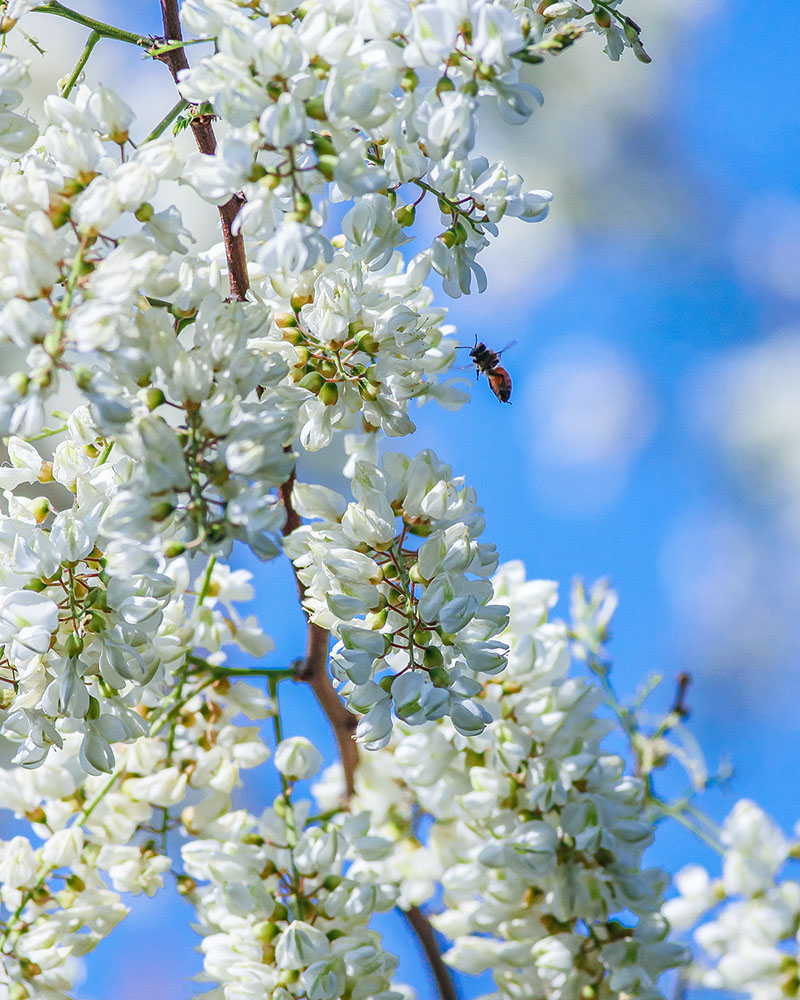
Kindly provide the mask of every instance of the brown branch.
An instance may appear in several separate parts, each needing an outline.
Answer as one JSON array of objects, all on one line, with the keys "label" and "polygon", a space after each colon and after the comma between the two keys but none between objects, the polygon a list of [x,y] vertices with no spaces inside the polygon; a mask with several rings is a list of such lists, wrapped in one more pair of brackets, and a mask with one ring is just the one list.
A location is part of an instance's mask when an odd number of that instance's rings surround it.
[{"label": "brown branch", "polygon": [[[296,678],[309,684],[332,727],[337,742],[345,780],[345,800],[349,801],[354,792],[354,777],[358,762],[358,748],[353,738],[358,720],[346,707],[334,689],[327,671],[329,638],[329,631],[309,621],[307,627],[306,656],[296,674]],[[279,487],[279,494],[286,511],[286,521],[282,532],[287,535],[301,524],[301,519],[290,500],[296,476],[294,470],[288,480]],[[295,573],[298,595],[302,604],[305,597],[305,588]]]},{"label": "brown branch", "polygon": [[419,907],[414,906],[407,910],[401,910],[418,938],[436,982],[439,995],[442,1000],[457,1000],[458,996],[450,971],[443,961],[431,923]]},{"label": "brown branch", "polygon": [[[306,654],[296,679],[307,682],[314,692],[334,731],[344,771],[347,801],[354,793],[354,776],[358,761],[358,748],[353,739],[357,721],[354,715],[349,712],[333,688],[327,669],[329,632],[314,623],[308,622]],[[232,223],[244,203],[244,198],[237,194],[219,208],[229,273],[231,297],[240,301],[244,300],[249,284],[242,235],[232,233]],[[195,115],[191,120],[191,127],[200,153],[211,155],[216,151],[216,141],[210,116]],[[161,0],[165,42],[182,40],[177,0]],[[302,523],[290,500],[295,477],[294,471],[289,479],[278,489],[287,514],[284,534],[288,534]],[[180,47],[164,53],[158,57],[166,63],[177,84],[180,72],[188,68],[188,61],[184,49]],[[298,592],[301,602],[305,596],[305,589],[297,579]]]},{"label": "brown branch", "polygon": [[[245,299],[249,283],[242,233],[233,234],[232,228],[233,222],[245,202],[243,195],[235,194],[231,199],[219,208],[223,238],[228,266],[231,298],[241,302]],[[196,115],[190,117],[190,124],[199,152],[212,156],[217,149],[211,116]],[[182,35],[177,0],[161,0],[165,42],[182,41]],[[177,84],[180,72],[189,68],[184,47],[177,47],[156,57],[167,65]]]}]

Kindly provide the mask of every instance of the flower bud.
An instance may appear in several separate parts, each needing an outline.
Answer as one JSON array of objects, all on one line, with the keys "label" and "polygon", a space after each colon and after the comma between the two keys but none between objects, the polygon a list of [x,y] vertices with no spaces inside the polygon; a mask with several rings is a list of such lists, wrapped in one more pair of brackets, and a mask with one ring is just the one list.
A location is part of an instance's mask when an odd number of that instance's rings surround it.
[{"label": "flower bud", "polygon": [[312,371],[303,377],[299,383],[299,387],[306,389],[316,395],[319,395],[323,387],[326,383],[322,375],[316,371]]},{"label": "flower bud", "polygon": [[306,114],[311,118],[318,121],[326,121],[327,117],[324,105],[324,97],[320,95],[306,101],[305,106]]},{"label": "flower bud", "polygon": [[334,405],[337,403],[339,396],[339,392],[338,385],[334,382],[325,382],[319,392],[319,399],[327,406]]},{"label": "flower bud", "polygon": [[317,168],[320,174],[324,177],[326,181],[333,181],[336,167],[338,162],[338,157],[334,154],[324,154],[318,157]]},{"label": "flower bud", "polygon": [[395,211],[395,217],[398,223],[401,227],[406,228],[414,224],[416,213],[415,205],[403,205]]},{"label": "flower bud", "polygon": [[64,648],[66,656],[69,658],[76,658],[83,652],[84,646],[84,640],[76,633],[72,632],[67,637]]},{"label": "flower bud", "polygon": [[281,742],[278,746],[275,753],[275,765],[279,772],[293,780],[309,778],[319,770],[323,761],[320,753],[306,737],[292,737]]}]

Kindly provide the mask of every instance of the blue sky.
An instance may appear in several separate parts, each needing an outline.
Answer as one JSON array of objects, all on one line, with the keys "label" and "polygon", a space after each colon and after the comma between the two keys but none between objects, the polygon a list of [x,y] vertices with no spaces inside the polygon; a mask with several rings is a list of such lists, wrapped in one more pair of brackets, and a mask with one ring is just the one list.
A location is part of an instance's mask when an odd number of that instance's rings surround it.
[{"label": "blue sky", "polygon": [[[800,83],[792,32],[768,26],[758,42],[753,7],[718,2],[695,21],[687,19],[650,49],[655,67],[627,67],[626,85],[651,87],[645,111],[609,109],[619,172],[582,179],[587,193],[605,195],[599,212],[559,204],[559,174],[546,179],[557,195],[550,221],[528,228],[489,274],[489,289],[482,300],[450,303],[463,344],[475,336],[498,348],[513,337],[518,342],[503,358],[515,382],[511,407],[499,405],[483,380],[473,387],[472,403],[455,415],[425,407],[419,413],[419,439],[407,447],[434,447],[477,491],[486,512],[487,538],[496,541],[503,559],[523,558],[531,575],[557,579],[566,595],[571,578],[610,576],[621,597],[611,647],[617,689],[630,694],[647,674],[692,671],[691,725],[712,766],[726,756],[736,768],[726,792],[713,794],[708,807],[720,819],[740,796],[754,797],[788,829],[797,821],[798,696],[800,537],[784,519],[785,495],[776,501],[737,450],[736,435],[719,444],[737,404],[736,373],[728,378],[730,359],[743,359],[799,317],[800,293],[761,265],[768,258],[800,272],[800,242],[781,244],[761,219],[761,206],[772,203],[777,221],[800,205],[800,135],[793,112],[800,104]],[[83,1000],[187,997],[186,979],[200,967],[184,905],[165,896],[137,907],[125,926],[89,960]],[[283,663],[302,653],[303,629],[299,612],[288,606],[266,623],[277,644],[270,662]],[[650,859],[673,870],[706,853],[679,831],[664,831]],[[263,568],[243,558],[256,573],[261,603],[274,608],[293,587],[286,565]],[[305,732],[316,710],[304,690],[287,683],[281,699],[288,732]],[[137,30],[157,32],[155,0],[104,5]],[[420,962],[405,939],[402,975],[429,996]],[[498,305],[492,282],[510,285],[502,261],[515,260],[521,284]],[[573,90],[571,115],[592,125],[586,95]],[[599,423],[607,432],[597,438],[596,457],[581,448],[581,428],[595,434]],[[568,251],[547,248],[546,226],[568,234]],[[582,52],[562,55],[551,84],[567,76]],[[560,434],[575,451],[562,461],[547,434]],[[548,285],[536,272],[558,256],[558,278]],[[571,358],[585,364],[584,380],[573,383],[565,376]],[[651,4],[634,11],[647,45]],[[276,790],[251,785],[247,797],[269,801]],[[557,422],[539,404],[552,398],[563,411]],[[530,173],[537,184],[534,122]],[[668,705],[673,689],[668,679],[659,705]],[[486,991],[463,983],[465,999]],[[661,81],[655,88],[645,82],[650,71]],[[758,21],[773,21],[765,4]]]}]

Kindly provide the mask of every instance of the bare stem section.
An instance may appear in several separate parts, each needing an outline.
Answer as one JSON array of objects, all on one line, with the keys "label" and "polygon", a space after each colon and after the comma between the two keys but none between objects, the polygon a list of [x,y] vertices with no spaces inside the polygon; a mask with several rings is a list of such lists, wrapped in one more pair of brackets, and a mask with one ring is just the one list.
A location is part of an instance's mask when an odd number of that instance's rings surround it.
[{"label": "bare stem section", "polygon": [[[242,234],[233,234],[233,222],[244,203],[244,197],[236,193],[228,202],[219,207],[219,211],[228,267],[231,299],[244,301],[249,285],[249,281]],[[199,152],[212,156],[217,148],[211,116],[196,115],[191,117],[191,127]],[[182,35],[177,0],[161,0],[165,43],[182,41]],[[180,71],[188,69],[188,61],[183,47],[179,46],[164,52],[157,57],[167,65],[177,84]]]},{"label": "bare stem section", "polygon": [[431,923],[419,907],[414,906],[407,911],[402,911],[416,935],[422,947],[431,970],[435,979],[440,1000],[458,1000],[458,996],[449,970],[442,958]]}]

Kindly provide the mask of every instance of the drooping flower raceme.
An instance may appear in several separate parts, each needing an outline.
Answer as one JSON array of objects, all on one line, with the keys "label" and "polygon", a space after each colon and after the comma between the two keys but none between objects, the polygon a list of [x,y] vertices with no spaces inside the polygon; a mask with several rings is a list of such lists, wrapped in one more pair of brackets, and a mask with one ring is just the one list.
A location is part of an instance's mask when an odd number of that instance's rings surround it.
[{"label": "drooping flower raceme", "polygon": [[484,523],[473,492],[429,451],[410,459],[396,453],[386,454],[379,466],[363,459],[355,462],[352,482],[355,499],[350,503],[328,488],[299,483],[294,489],[294,505],[304,516],[323,519],[299,528],[286,539],[286,551],[292,557],[305,590],[305,602],[311,621],[333,630],[339,639],[331,655],[331,667],[350,708],[362,715],[356,738],[371,750],[387,744],[392,730],[392,705],[398,717],[413,725],[448,715],[458,732],[469,736],[480,732],[492,717],[473,697],[481,690],[474,673],[494,674],[504,670],[507,647],[495,637],[506,624],[507,608],[490,602],[492,588],[487,578],[497,566],[495,546],[477,541]]},{"label": "drooping flower raceme", "polygon": [[[374,833],[396,840],[395,853],[386,859],[358,861],[354,870],[377,879],[395,879],[409,906],[427,901],[441,882],[445,909],[433,922],[454,944],[444,959],[467,974],[492,970],[499,997],[580,995],[657,997],[659,974],[684,962],[684,948],[668,940],[668,924],[660,912],[667,875],[662,871],[642,866],[642,855],[653,839],[643,782],[626,773],[623,761],[601,747],[610,726],[596,713],[603,694],[592,682],[570,675],[570,630],[565,623],[548,621],[548,613],[556,599],[555,583],[525,580],[521,564],[508,564],[493,578],[494,596],[511,606],[509,624],[502,636],[511,648],[505,672],[484,679],[475,698],[492,719],[481,735],[463,736],[448,718],[417,728],[399,724],[389,748],[372,755],[358,775],[356,805],[370,810]],[[335,773],[317,787],[324,807],[335,786]],[[423,815],[431,823],[426,843],[420,843],[416,833]]]},{"label": "drooping flower raceme", "polygon": [[800,924],[800,882],[783,874],[787,861],[797,856],[798,848],[756,804],[748,800],[740,800],[723,823],[720,837],[723,850],[721,878],[714,878],[700,865],[687,866],[676,875],[675,882],[679,895],[666,903],[665,913],[676,931],[692,928],[699,955],[689,970],[689,979],[705,987],[746,994],[757,1000],[772,1000],[795,993],[800,976],[798,960],[798,928]]}]

